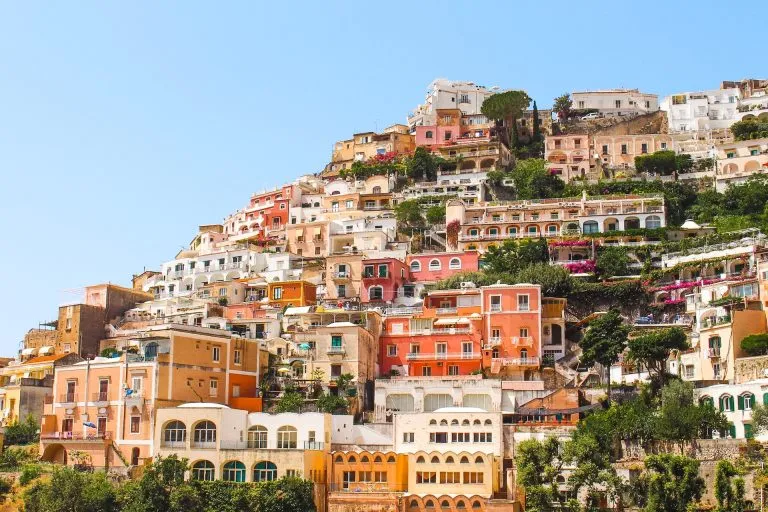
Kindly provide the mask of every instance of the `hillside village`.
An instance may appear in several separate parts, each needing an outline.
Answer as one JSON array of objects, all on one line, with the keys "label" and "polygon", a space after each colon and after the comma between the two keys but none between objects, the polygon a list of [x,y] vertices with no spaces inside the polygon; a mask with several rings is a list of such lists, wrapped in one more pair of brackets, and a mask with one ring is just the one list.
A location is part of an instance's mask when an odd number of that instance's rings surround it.
[{"label": "hillside village", "polygon": [[[405,121],[376,132],[356,133],[333,144],[329,161],[281,186],[242,197],[235,210],[187,234],[190,243],[163,262],[136,262],[137,271],[125,286],[105,282],[84,287],[81,300],[40,314],[51,318],[30,329],[17,353],[0,360],[0,421],[5,430],[5,451],[31,441],[41,463],[107,473],[118,479],[141,479],[159,458],[187,459],[183,477],[198,482],[265,483],[296,476],[307,482],[318,512],[371,512],[646,509],[655,498],[679,487],[680,510],[762,510],[766,480],[764,442],[768,440],[768,185],[768,79],[725,80],[712,90],[675,93],[664,98],[634,89],[575,91],[554,99],[553,109],[541,109],[525,92],[437,78]],[[684,483],[674,475],[683,469],[694,474]]]}]

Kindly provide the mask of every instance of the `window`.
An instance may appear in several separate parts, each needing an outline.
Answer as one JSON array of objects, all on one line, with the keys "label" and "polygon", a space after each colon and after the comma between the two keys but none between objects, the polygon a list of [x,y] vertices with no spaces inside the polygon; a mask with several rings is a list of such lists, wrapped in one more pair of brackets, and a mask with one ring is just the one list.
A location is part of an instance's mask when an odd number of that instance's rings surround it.
[{"label": "window", "polygon": [[466,432],[455,432],[451,434],[451,442],[454,443],[465,443],[470,442],[470,433]]},{"label": "window", "polygon": [[245,482],[245,478],[246,470],[245,466],[242,462],[236,461],[231,461],[224,464],[223,469],[223,480],[231,482]]},{"label": "window", "polygon": [[483,484],[483,472],[463,472],[463,484]]},{"label": "window", "polygon": [[131,416],[130,421],[130,433],[132,434],[136,434],[140,433],[141,417],[139,416]]},{"label": "window", "polygon": [[424,412],[432,412],[436,410],[441,408],[453,406],[454,404],[452,396],[448,394],[429,394],[424,397]]},{"label": "window", "polygon": [[444,140],[446,141],[450,141],[452,137],[452,131],[448,130],[449,131],[445,131],[444,136]]},{"label": "window", "polygon": [[459,258],[451,258],[450,262],[449,263],[449,269],[455,270],[457,269],[461,269],[462,266],[461,261]]},{"label": "window", "polygon": [[140,393],[142,389],[143,383],[143,377],[139,376],[133,376],[131,380],[131,383],[132,395],[136,395]]},{"label": "window", "polygon": [[425,134],[425,138],[428,139],[432,139],[433,137],[433,132],[431,131],[426,131]]},{"label": "window", "polygon": [[387,355],[390,357],[396,357],[397,355],[397,345],[388,345],[387,348]]},{"label": "window", "polygon": [[755,403],[755,395],[750,393],[746,393],[739,396],[738,399],[738,404],[739,410],[743,410],[748,411],[752,410]]},{"label": "window", "polygon": [[183,448],[186,440],[186,426],[182,421],[175,420],[168,423],[163,431],[162,445],[172,447],[177,446]]},{"label": "window", "polygon": [[383,287],[379,286],[376,286],[369,288],[369,300],[373,301],[374,300],[383,300]]},{"label": "window", "polygon": [[491,296],[490,297],[490,308],[491,312],[500,312],[502,308],[501,307],[501,296],[499,295],[493,295]]},{"label": "window", "polygon": [[459,366],[457,365],[449,365],[448,370],[448,375],[451,376],[457,376],[460,374],[459,371]]},{"label": "window", "polygon": [[278,449],[295,449],[297,446],[297,431],[294,427],[288,426],[283,426],[278,429],[278,443],[277,445]]},{"label": "window", "polygon": [[418,471],[416,474],[416,484],[433,484],[437,483],[437,472],[425,472]]},{"label": "window", "polygon": [[363,277],[366,278],[373,278],[374,276],[374,266],[372,265],[366,265],[363,270]]},{"label": "window", "polygon": [[378,277],[381,278],[387,278],[388,276],[388,269],[387,265],[383,264],[385,265],[379,265],[378,268]]},{"label": "window", "polygon": [[621,153],[622,155],[626,155],[627,153],[627,146],[626,144],[622,144],[621,147]]},{"label": "window", "polygon": [[597,222],[595,221],[588,221],[583,223],[583,232],[586,234],[595,233],[599,232],[599,227]]},{"label": "window", "polygon": [[732,396],[728,395],[722,395],[719,400],[720,410],[724,412],[730,412],[734,411],[734,400]]},{"label": "window", "polygon": [[353,200],[346,200],[346,204],[345,205],[346,209],[352,209],[354,206]]},{"label": "window", "polygon": [[103,416],[99,416],[97,419],[97,434],[102,436],[105,435],[106,431],[107,422],[107,418]]},{"label": "window", "polygon": [[641,146],[641,153],[643,154],[647,154],[648,150],[648,146],[647,143],[642,143]]},{"label": "window", "polygon": [[530,309],[529,295],[523,295],[522,294],[517,296],[517,307],[518,311],[529,311]]},{"label": "window", "polygon": [[234,352],[233,360],[235,365],[241,365],[242,363],[241,359],[242,355],[241,354],[241,350],[236,349]]},{"label": "window", "polygon": [[404,432],[403,435],[403,443],[414,443],[415,436],[414,432]]},{"label": "window", "polygon": [[253,472],[253,481],[256,482],[271,481],[277,479],[277,466],[273,463],[269,461],[262,461],[257,463],[254,467]]},{"label": "window", "polygon": [[527,338],[529,334],[529,332],[528,328],[520,328],[519,330],[519,334],[520,338]]},{"label": "window", "polygon": [[621,108],[621,100],[615,100],[615,108]]},{"label": "window", "polygon": [[432,259],[429,264],[429,270],[432,271],[439,271],[441,268],[441,264],[439,260],[437,259]]},{"label": "window", "polygon": [[608,145],[602,145],[602,155],[608,155]]},{"label": "window", "polygon": [[331,338],[331,347],[334,348],[342,348],[342,335],[332,335]]},{"label": "window", "polygon": [[342,284],[341,284],[337,286],[337,296],[340,298],[345,298],[346,296],[346,285]]},{"label": "window", "polygon": [[662,150],[668,149],[667,148],[667,143],[665,142],[661,142],[660,146]]},{"label": "window", "polygon": [[215,345],[212,349],[212,358],[213,362],[219,362],[220,360],[220,347],[216,346]]},{"label": "window", "polygon": [[191,476],[193,480],[209,481],[213,481],[215,478],[215,466],[211,462],[203,460],[204,461],[199,461],[193,464],[191,471]]},{"label": "window", "polygon": [[67,432],[71,433],[73,430],[73,418],[66,418],[62,420],[62,432]]},{"label": "window", "polygon": [[410,268],[412,272],[420,272],[421,270],[421,263],[417,260],[415,260],[410,263]]},{"label": "window", "polygon": [[248,437],[247,444],[248,448],[259,448],[263,449],[267,448],[267,429],[263,426],[259,425],[255,425],[248,429]]},{"label": "window", "polygon": [[479,433],[474,433],[473,436],[473,441],[476,443],[491,443],[492,441],[492,433],[488,432],[481,432]]},{"label": "window", "polygon": [[209,396],[213,397],[217,397],[218,393],[218,379],[212,378],[211,377],[209,384]]},{"label": "window", "polygon": [[432,374],[432,368],[428,366],[426,366],[422,368],[422,376],[431,376]]},{"label": "window", "polygon": [[661,220],[660,216],[652,215],[646,218],[646,228],[649,229],[656,229],[661,228]]}]

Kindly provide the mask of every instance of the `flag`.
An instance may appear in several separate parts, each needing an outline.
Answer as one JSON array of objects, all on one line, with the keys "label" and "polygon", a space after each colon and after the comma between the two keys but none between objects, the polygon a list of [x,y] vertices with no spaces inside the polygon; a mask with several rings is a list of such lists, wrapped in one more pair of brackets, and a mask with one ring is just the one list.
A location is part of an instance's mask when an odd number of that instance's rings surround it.
[{"label": "flag", "polygon": [[93,428],[97,428],[97,427],[94,423],[90,422],[83,422],[83,425],[87,427]]}]

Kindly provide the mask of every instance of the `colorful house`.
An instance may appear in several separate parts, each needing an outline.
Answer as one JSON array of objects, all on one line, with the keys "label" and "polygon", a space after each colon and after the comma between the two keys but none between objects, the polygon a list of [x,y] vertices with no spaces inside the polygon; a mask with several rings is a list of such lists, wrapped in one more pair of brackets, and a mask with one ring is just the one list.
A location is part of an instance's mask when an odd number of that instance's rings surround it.
[{"label": "colorful house", "polygon": [[288,307],[301,307],[316,304],[316,285],[305,281],[282,281],[268,283],[268,296],[270,305],[277,308]]},{"label": "colorful house", "polygon": [[409,281],[409,272],[406,264],[395,258],[382,258],[378,259],[366,259],[362,261],[363,272],[362,277],[361,302],[366,303],[391,303],[403,292],[403,288]]}]

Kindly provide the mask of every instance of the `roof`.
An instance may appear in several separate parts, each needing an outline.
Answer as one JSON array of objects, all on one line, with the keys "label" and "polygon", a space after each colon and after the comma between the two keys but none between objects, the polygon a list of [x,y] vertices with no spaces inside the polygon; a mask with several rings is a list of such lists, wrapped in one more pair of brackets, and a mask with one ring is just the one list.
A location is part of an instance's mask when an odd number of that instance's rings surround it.
[{"label": "roof", "polygon": [[28,365],[56,361],[63,358],[71,355],[73,353],[66,353],[62,354],[58,354],[41,356],[34,357],[22,363],[22,365]]},{"label": "roof", "polygon": [[336,328],[341,327],[355,327],[359,326],[355,324],[350,322],[335,322],[327,325],[326,327]]},{"label": "roof", "polygon": [[229,407],[223,404],[216,403],[196,402],[190,402],[176,406],[179,408],[196,408],[219,409],[229,409]]},{"label": "roof", "polygon": [[297,315],[302,314],[309,313],[312,307],[313,306],[305,306],[301,307],[288,307],[284,312],[284,316],[293,315]]}]

